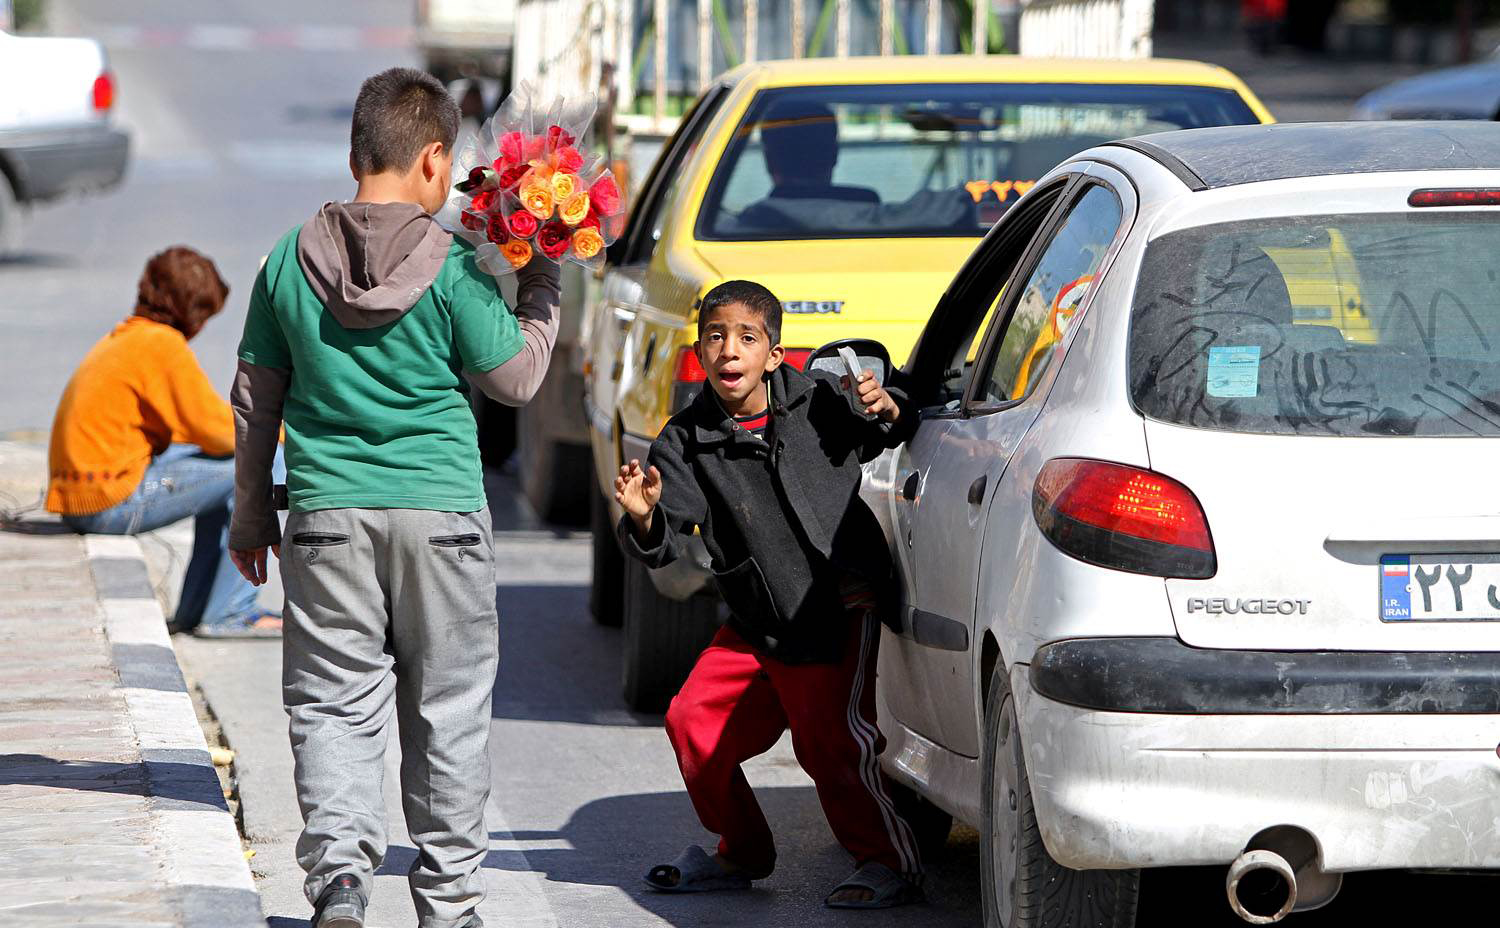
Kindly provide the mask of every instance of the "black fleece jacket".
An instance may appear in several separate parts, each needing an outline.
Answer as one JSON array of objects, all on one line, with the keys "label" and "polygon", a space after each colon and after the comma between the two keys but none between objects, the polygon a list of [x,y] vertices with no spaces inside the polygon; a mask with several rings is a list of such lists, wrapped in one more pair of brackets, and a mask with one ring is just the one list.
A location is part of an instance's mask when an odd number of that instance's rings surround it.
[{"label": "black fleece jacket", "polygon": [[649,464],[659,468],[664,483],[649,537],[638,540],[628,513],[617,528],[624,550],[654,568],[675,560],[694,526],[699,526],[719,589],[730,610],[732,627],[760,650],[787,663],[838,661],[845,628],[839,582],[846,573],[865,579],[888,604],[893,579],[889,551],[876,517],[858,496],[862,463],[903,441],[913,416],[903,393],[887,390],[902,409],[896,425],[863,416],[834,377],[820,371],[808,375],[782,364],[769,378],[771,422],[764,441],[735,425],[707,384],[688,407],[670,419],[650,449]]}]

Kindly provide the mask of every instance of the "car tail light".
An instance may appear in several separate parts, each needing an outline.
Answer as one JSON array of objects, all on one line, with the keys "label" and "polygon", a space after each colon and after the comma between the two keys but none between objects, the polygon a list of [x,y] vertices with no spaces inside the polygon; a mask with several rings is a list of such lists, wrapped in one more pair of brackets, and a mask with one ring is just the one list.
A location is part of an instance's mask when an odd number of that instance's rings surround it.
[{"label": "car tail light", "polygon": [[[697,390],[697,386],[707,381],[707,374],[691,345],[679,349],[674,370],[672,409],[673,413],[685,407]],[[799,370],[803,370],[812,353],[812,349],[802,348],[786,349],[784,362]]]},{"label": "car tail light", "polygon": [[107,70],[97,76],[92,87],[92,102],[95,110],[102,113],[109,110],[113,106],[115,91],[114,82],[112,76]]},{"label": "car tail light", "polygon": [[1500,206],[1500,188],[1458,188],[1456,189],[1420,189],[1412,192],[1408,198],[1408,206],[1415,207],[1484,206]]},{"label": "car tail light", "polygon": [[1063,552],[1093,565],[1156,576],[1201,579],[1212,577],[1216,571],[1216,556],[1205,514],[1195,495],[1184,485],[1159,473],[1119,464],[1088,459],[1058,458],[1045,463],[1033,490],[1033,514],[1044,535]]},{"label": "car tail light", "polygon": [[791,348],[785,350],[784,363],[788,364],[798,370],[804,370],[813,350],[805,348]]}]

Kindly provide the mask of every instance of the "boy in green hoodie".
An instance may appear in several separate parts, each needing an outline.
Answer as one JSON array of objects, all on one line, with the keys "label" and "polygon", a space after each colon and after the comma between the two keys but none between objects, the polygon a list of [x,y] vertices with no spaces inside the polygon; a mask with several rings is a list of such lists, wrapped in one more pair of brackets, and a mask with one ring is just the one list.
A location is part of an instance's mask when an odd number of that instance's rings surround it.
[{"label": "boy in green hoodie", "polygon": [[[478,928],[488,836],[482,815],[489,791],[488,734],[498,643],[492,540],[469,392],[471,383],[501,403],[524,405],[546,371],[557,329],[558,267],[540,259],[519,272],[517,307],[509,309],[491,277],[477,268],[472,248],[430,218],[447,199],[459,111],[440,83],[420,71],[395,67],[364,82],[354,108],[350,163],[358,188],[352,202],[325,204],[312,219],[285,235],[271,252],[253,286],[231,401],[235,413],[237,488],[229,545],[237,566],[253,584],[265,582],[268,550],[278,553],[286,595],[283,685],[304,827],[296,847],[316,928],[358,928],[386,842],[382,779],[385,734],[393,712],[400,718],[402,806],[417,853],[408,877],[422,928]],[[276,518],[270,463],[284,425],[289,513],[284,538]]]}]

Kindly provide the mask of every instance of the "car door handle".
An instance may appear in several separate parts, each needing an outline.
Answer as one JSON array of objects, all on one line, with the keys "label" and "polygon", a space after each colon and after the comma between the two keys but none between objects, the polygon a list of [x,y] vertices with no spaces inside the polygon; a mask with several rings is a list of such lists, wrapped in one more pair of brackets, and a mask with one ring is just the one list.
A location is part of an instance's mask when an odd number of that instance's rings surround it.
[{"label": "car door handle", "polygon": [[987,475],[982,475],[970,485],[967,495],[967,500],[970,505],[977,506],[983,502],[984,495],[987,484]]},{"label": "car door handle", "polygon": [[917,471],[912,471],[903,485],[901,493],[903,499],[910,501],[914,501],[916,497],[920,481],[920,473]]}]

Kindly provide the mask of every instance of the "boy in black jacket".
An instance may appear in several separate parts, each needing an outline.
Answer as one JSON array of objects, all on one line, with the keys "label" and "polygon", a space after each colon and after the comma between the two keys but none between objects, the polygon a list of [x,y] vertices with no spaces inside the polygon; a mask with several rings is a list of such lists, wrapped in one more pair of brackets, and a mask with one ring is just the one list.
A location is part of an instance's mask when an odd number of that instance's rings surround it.
[{"label": "boy in black jacket", "polygon": [[691,846],[675,862],[653,868],[645,879],[656,890],[675,892],[744,888],[772,872],[776,855],[772,835],[739,764],[768,750],[789,727],[797,758],[813,780],[834,835],[856,860],[857,870],[824,901],[834,907],[882,908],[921,900],[921,867],[913,832],[892,803],[892,790],[877,762],[884,743],[875,721],[874,686],[880,611],[888,606],[892,567],[882,530],[858,495],[860,464],[901,441],[895,424],[908,419],[899,402],[865,371],[850,394],[832,377],[805,375],[782,364],[781,303],[764,286],[733,280],[710,290],[700,305],[696,350],[710,385],[668,422],[651,449],[647,471],[632,459],[616,479],[616,500],[626,509],[618,530],[625,549],[653,568],[674,560],[695,524],[700,529],[731,618],[702,655],[666,715],[666,729],[702,824],[721,838],[716,855]]}]

